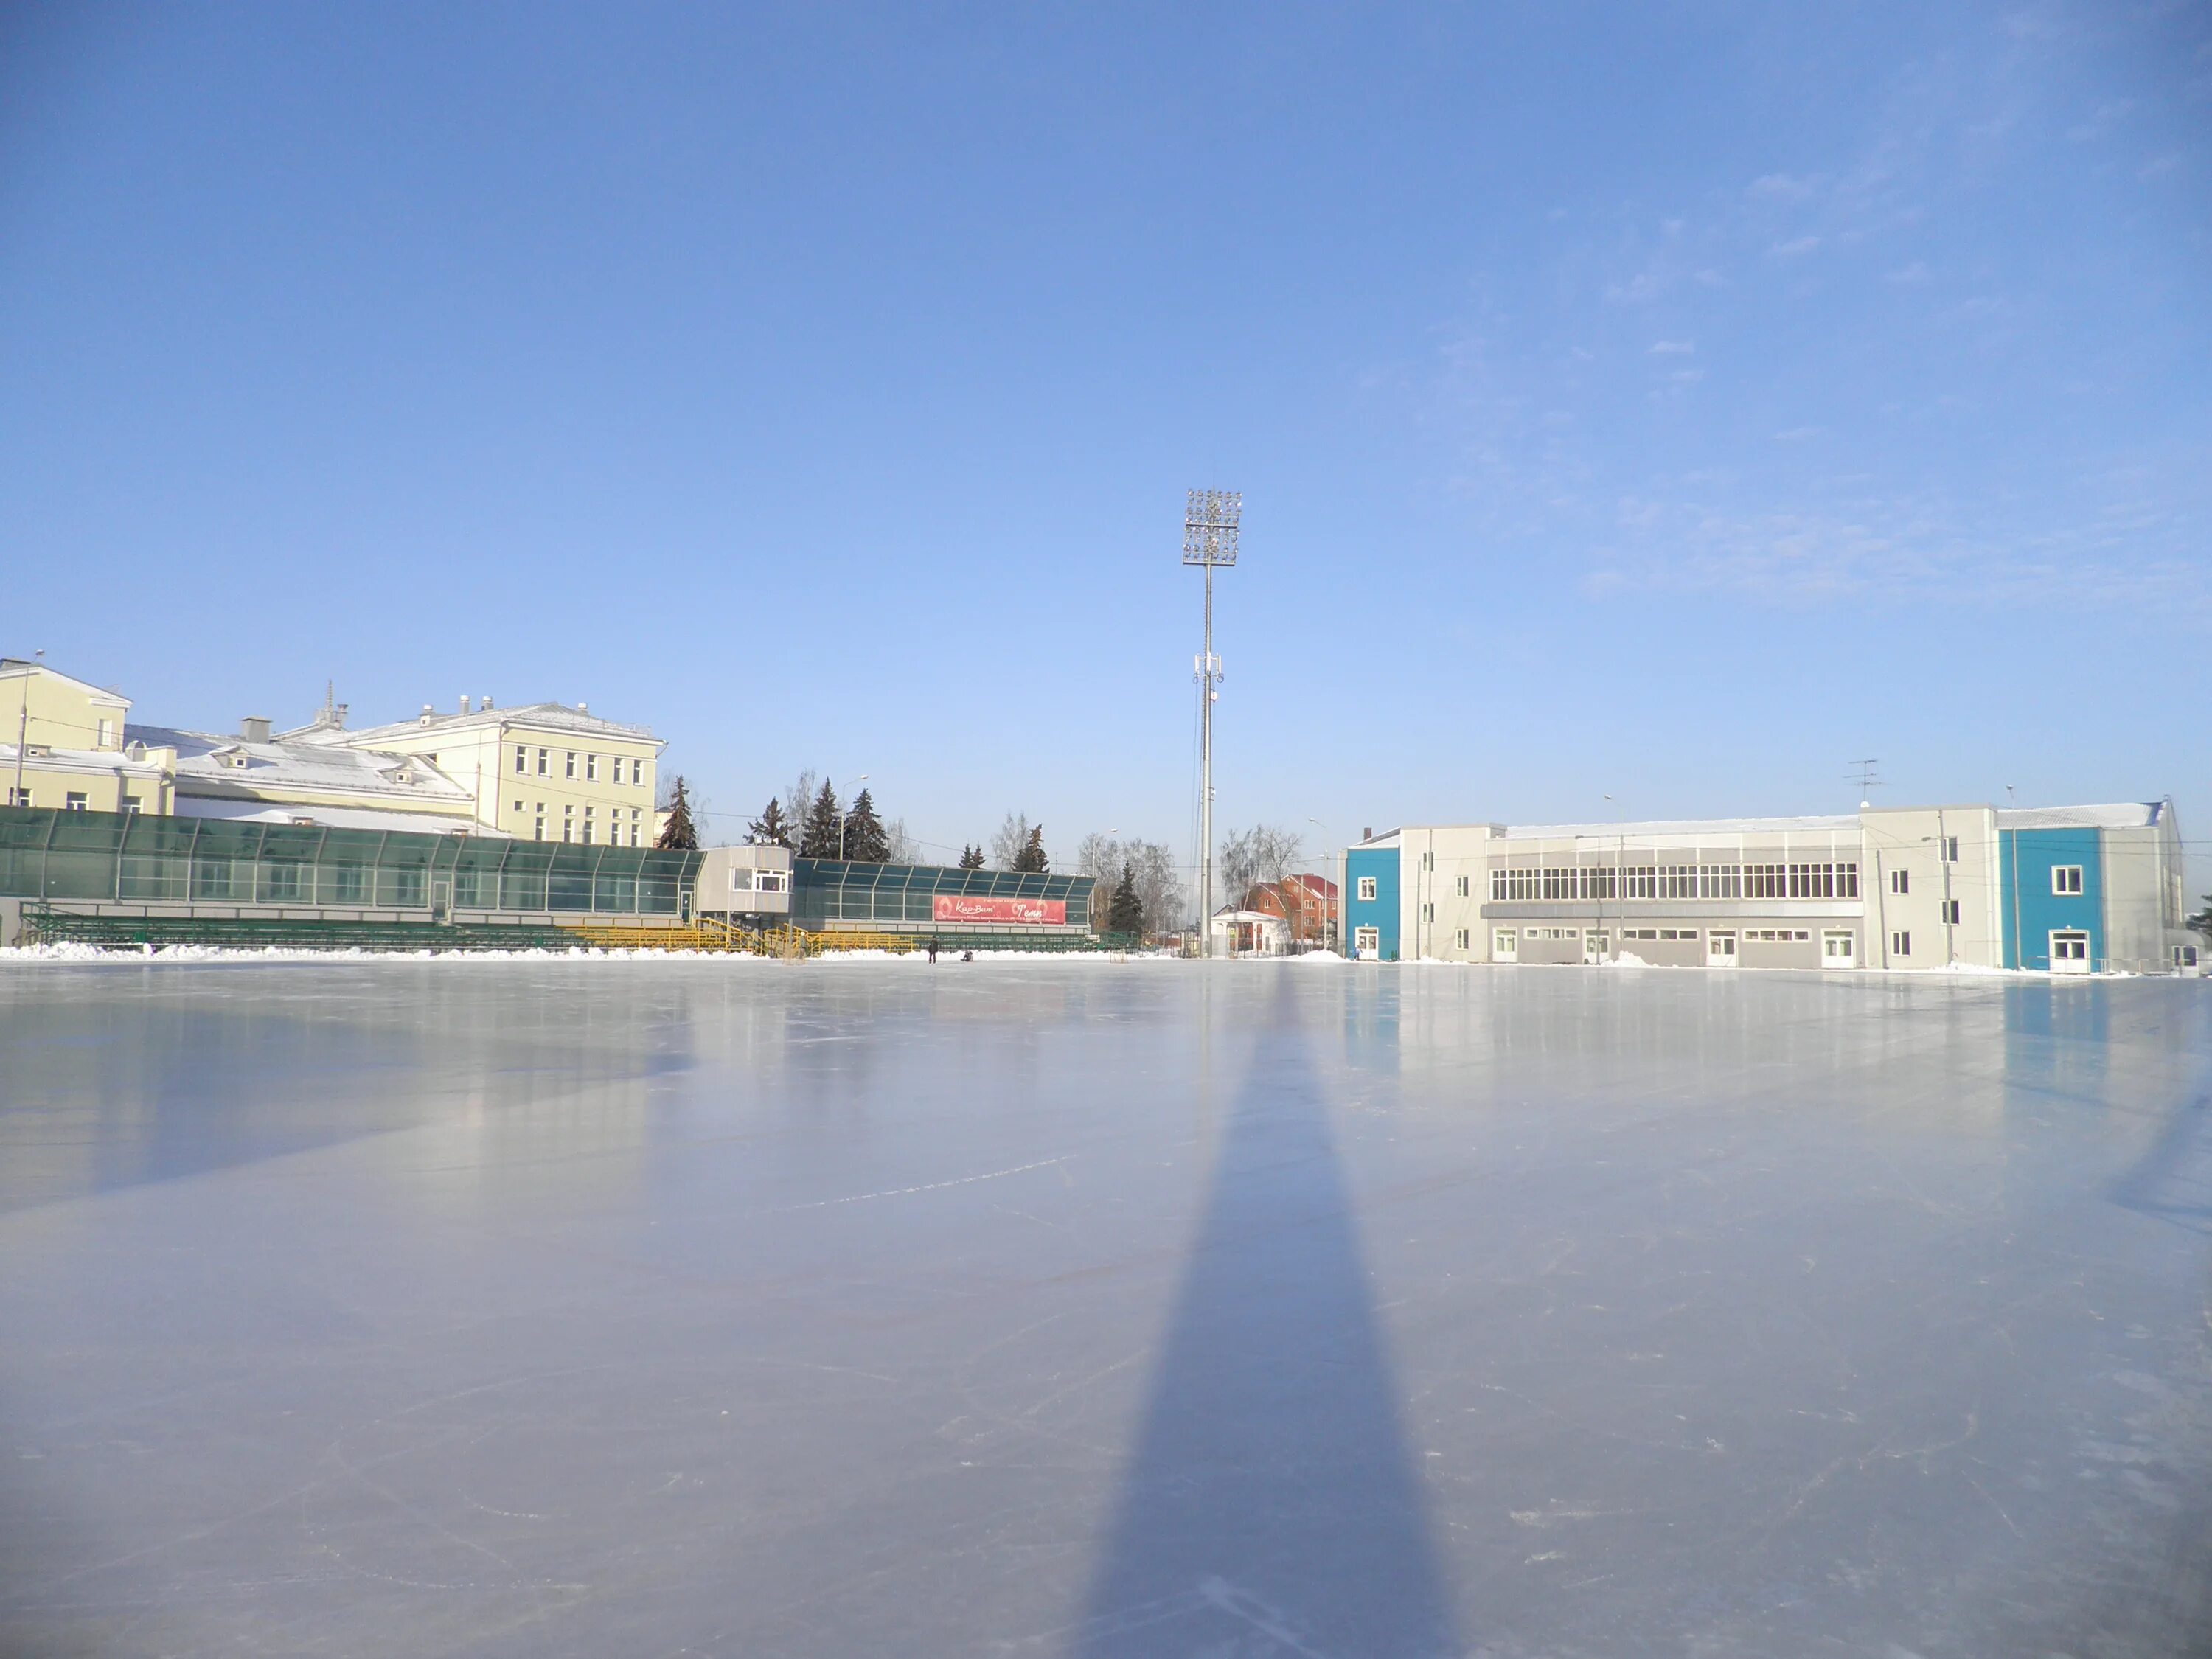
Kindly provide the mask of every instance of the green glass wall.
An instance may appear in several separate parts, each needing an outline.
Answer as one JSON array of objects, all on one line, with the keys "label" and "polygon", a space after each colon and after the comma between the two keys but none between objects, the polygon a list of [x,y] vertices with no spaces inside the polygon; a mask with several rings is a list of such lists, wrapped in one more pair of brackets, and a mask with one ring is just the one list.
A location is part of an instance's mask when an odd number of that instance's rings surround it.
[{"label": "green glass wall", "polygon": [[[1085,876],[1020,873],[992,870],[967,871],[948,866],[857,863],[801,857],[793,860],[793,919],[800,927],[817,931],[832,923],[904,929],[932,921],[933,896],[939,894],[1065,900],[1069,927],[1087,928],[1093,878]],[[992,931],[963,924],[963,933]],[[1010,927],[1010,931],[1034,932],[1034,927]]]},{"label": "green glass wall", "polygon": [[441,890],[455,909],[676,915],[683,912],[702,854],[616,847],[513,841],[461,835],[356,830],[222,820],[0,807],[0,896],[39,899],[388,909],[429,908]]}]

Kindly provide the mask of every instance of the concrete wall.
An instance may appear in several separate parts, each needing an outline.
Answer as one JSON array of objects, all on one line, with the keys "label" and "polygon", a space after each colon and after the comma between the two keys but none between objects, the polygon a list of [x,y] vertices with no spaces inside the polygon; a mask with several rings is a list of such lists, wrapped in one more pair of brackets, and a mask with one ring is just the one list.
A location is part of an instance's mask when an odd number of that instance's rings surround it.
[{"label": "concrete wall", "polygon": [[[703,913],[747,915],[772,918],[789,915],[792,901],[790,886],[793,854],[781,847],[728,846],[707,849],[695,884],[694,909]],[[782,872],[785,884],[781,891],[762,891],[757,885],[757,872]]]}]

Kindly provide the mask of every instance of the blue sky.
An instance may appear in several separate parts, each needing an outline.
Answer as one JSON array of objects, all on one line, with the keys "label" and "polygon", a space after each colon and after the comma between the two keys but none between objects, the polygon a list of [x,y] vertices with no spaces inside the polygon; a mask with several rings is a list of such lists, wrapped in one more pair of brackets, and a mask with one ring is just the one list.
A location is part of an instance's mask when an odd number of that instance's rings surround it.
[{"label": "blue sky", "polygon": [[1879,756],[1889,801],[2178,798],[2191,839],[2212,842],[2206,702],[2212,399],[2212,21],[2202,7],[2007,6],[511,8],[200,6],[7,12],[0,52],[0,645],[128,690],[146,719],[223,729],[246,712],[303,720],[330,678],[363,721],[474,695],[574,702],[653,725],[730,831],[802,766],[870,775],[884,808],[950,848],[1024,809],[1061,850],[1093,828],[1189,840],[1198,590],[1177,560],[1182,491],[1209,483],[1246,492],[1244,562],[1221,582],[1218,811],[1224,825],[1603,817],[1845,810],[1850,760]]}]

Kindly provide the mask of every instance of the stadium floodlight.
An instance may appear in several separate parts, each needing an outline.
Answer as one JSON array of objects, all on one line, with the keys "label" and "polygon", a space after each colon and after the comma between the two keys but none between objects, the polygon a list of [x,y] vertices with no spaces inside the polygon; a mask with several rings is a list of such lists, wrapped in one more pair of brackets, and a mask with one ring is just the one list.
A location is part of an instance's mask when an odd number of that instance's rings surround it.
[{"label": "stadium floodlight", "polygon": [[1188,566],[1201,566],[1205,571],[1204,649],[1194,665],[1201,696],[1200,848],[1199,863],[1200,955],[1213,955],[1212,927],[1213,848],[1212,842],[1212,722],[1217,686],[1222,677],[1220,660],[1212,651],[1212,583],[1215,568],[1232,567],[1237,563],[1241,519],[1241,492],[1195,489],[1187,493],[1182,561]]},{"label": "stadium floodlight", "polygon": [[1188,491],[1183,556],[1184,564],[1210,567],[1234,566],[1237,562],[1241,516],[1241,492],[1194,489]]}]

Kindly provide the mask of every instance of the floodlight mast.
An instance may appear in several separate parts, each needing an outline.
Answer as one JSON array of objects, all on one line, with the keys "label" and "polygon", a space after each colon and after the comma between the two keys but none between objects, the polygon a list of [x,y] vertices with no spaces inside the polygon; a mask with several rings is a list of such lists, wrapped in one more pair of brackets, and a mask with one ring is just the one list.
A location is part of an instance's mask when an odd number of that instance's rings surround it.
[{"label": "floodlight mast", "polygon": [[1182,562],[1204,568],[1204,650],[1194,665],[1201,696],[1201,785],[1199,878],[1200,955],[1210,957],[1214,953],[1212,928],[1213,856],[1212,758],[1212,714],[1222,674],[1220,661],[1212,651],[1212,583],[1215,568],[1236,565],[1241,516],[1241,492],[1193,489],[1187,493]]}]

